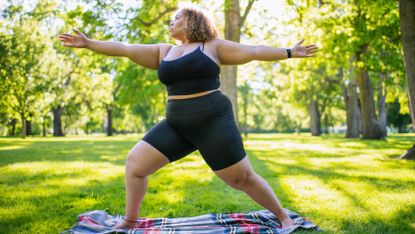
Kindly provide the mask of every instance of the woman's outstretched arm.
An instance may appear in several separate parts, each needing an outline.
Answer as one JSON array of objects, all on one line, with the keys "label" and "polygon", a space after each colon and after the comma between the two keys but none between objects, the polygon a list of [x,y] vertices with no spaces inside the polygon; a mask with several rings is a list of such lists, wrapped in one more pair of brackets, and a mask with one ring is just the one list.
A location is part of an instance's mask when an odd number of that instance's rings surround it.
[{"label": "woman's outstretched arm", "polygon": [[[254,60],[264,61],[268,61],[283,60],[288,58],[289,53],[286,48],[276,48],[268,46],[260,45],[247,45],[234,42],[226,40],[217,40],[217,51],[218,57],[221,63],[225,65],[234,65],[247,63]],[[289,48],[292,58],[302,58],[313,57],[318,50],[317,46],[313,44],[304,46],[300,45],[305,41],[303,39],[291,48]]]},{"label": "woman's outstretched arm", "polygon": [[172,45],[160,44],[152,44],[148,45],[140,44],[127,44],[119,42],[114,42],[94,40],[87,38],[83,33],[78,30],[74,29],[77,35],[67,34],[62,34],[59,36],[61,41],[65,44],[63,45],[69,47],[82,48],[86,48],[98,53],[110,56],[117,56],[128,57],[134,62],[144,67],[152,69],[157,69],[161,60],[160,55],[160,50],[167,50]]}]

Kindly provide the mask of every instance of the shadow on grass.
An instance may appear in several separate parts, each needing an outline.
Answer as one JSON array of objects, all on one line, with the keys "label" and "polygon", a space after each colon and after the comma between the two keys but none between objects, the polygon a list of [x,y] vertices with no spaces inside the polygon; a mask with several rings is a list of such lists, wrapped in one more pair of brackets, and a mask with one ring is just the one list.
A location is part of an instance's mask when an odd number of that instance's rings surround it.
[{"label": "shadow on grass", "polygon": [[405,150],[412,146],[415,142],[415,136],[406,135],[402,136],[396,135],[387,136],[386,140],[375,140],[355,139],[345,138],[344,136],[336,135],[324,135],[317,137],[313,137],[303,134],[299,135],[293,134],[269,134],[269,137],[263,137],[267,135],[267,134],[260,135],[256,134],[251,134],[247,139],[251,141],[255,141],[282,142],[287,141],[287,137],[290,143],[291,142],[302,144],[322,144],[331,146],[335,147],[353,149],[390,149],[392,148],[397,149],[401,149]]},{"label": "shadow on grass", "polygon": [[[284,174],[288,171],[286,168],[282,168],[282,170],[277,170],[282,174],[279,174],[272,170],[266,164],[269,162],[258,158],[256,151],[247,150],[248,155],[251,163],[256,173],[263,177],[269,184],[274,191],[284,208],[286,208],[292,211],[297,213],[301,216],[310,219],[310,221],[314,223],[320,227],[324,229],[324,227],[321,227],[319,223],[312,219],[311,213],[300,212],[299,205],[292,201],[291,197],[292,195],[284,189],[280,182],[279,175]],[[310,231],[306,230],[308,231],[303,231],[295,232],[300,234],[303,233],[320,233],[315,231]]]},{"label": "shadow on grass", "polygon": [[52,173],[46,171],[40,172],[38,172],[35,174],[23,171],[24,170],[18,170],[16,171],[9,171],[3,174],[2,178],[0,180],[0,185],[11,186],[19,186],[22,184],[29,184],[38,185],[42,183],[43,181],[50,180],[50,179],[57,180],[64,179],[72,177],[79,177],[83,175],[82,172],[71,172],[56,174],[50,174]]},{"label": "shadow on grass", "polygon": [[[375,213],[375,205],[370,206],[363,202],[367,200],[367,197],[359,196],[355,194],[359,187],[350,187],[346,188],[335,184],[337,180],[346,181],[352,183],[356,181],[369,187],[373,187],[373,191],[389,193],[396,192],[395,196],[399,196],[399,193],[405,192],[410,193],[414,191],[414,187],[409,185],[414,183],[415,179],[408,181],[404,181],[397,179],[369,177],[371,176],[348,175],[344,173],[340,173],[339,168],[345,171],[356,170],[356,168],[346,166],[339,163],[331,165],[325,168],[311,169],[315,166],[302,159],[295,159],[297,162],[296,166],[292,164],[288,165],[280,164],[276,162],[266,161],[267,165],[277,168],[286,177],[303,175],[317,179],[325,184],[332,192],[340,192],[341,195],[351,202],[352,206],[350,217],[347,213],[340,219],[330,217],[331,213],[324,213],[327,205],[324,201],[321,201],[321,211],[306,213],[302,214],[315,218],[317,220],[332,220],[327,223],[339,223],[341,227],[337,228],[320,227],[328,231],[339,232],[366,233],[409,233],[414,230],[409,224],[413,221],[415,210],[414,205],[405,206],[397,209],[392,218],[386,218],[378,217],[379,215]],[[301,210],[301,204],[297,204],[289,198],[295,195],[285,190],[281,190],[277,193],[284,201],[290,201],[287,207],[294,207],[294,210]],[[358,209],[367,212],[369,216],[368,220],[360,220],[353,217],[353,209]],[[397,204],[390,203],[393,207]],[[339,209],[339,213],[345,212]],[[318,218],[316,215],[324,216]],[[410,168],[415,168],[413,164]],[[370,193],[365,195],[370,197]]]},{"label": "shadow on grass", "polygon": [[[78,215],[87,211],[98,209],[102,210],[107,208],[122,207],[124,203],[123,198],[124,185],[122,175],[106,181],[92,181],[85,185],[80,186],[72,185],[57,185],[55,186],[45,185],[46,177],[42,176],[37,176],[33,178],[27,178],[27,184],[23,184],[17,185],[0,199],[0,203],[3,211],[0,220],[0,225],[2,228],[2,233],[59,233],[71,227],[75,222]],[[82,177],[82,175],[76,175],[76,177]]]},{"label": "shadow on grass", "polygon": [[0,166],[22,162],[51,161],[61,162],[76,161],[103,162],[108,162],[119,165],[124,164],[127,155],[129,151],[141,138],[136,139],[138,140],[111,141],[89,140],[91,141],[78,140],[62,141],[56,142],[46,139],[45,141],[27,142],[17,142],[12,145],[4,143],[0,145]]},{"label": "shadow on grass", "polygon": [[[222,213],[247,212],[266,209],[255,202],[244,193],[233,189],[225,183],[211,171],[205,164],[197,168],[187,167],[180,167],[187,162],[194,161],[201,162],[201,158],[200,156],[196,157],[182,159],[177,165],[173,165],[164,170],[170,175],[168,179],[165,178],[165,174],[157,173],[153,178],[160,182],[154,182],[155,186],[149,188],[149,193],[151,197],[153,192],[155,196],[163,190],[169,190],[173,193],[175,189],[179,189],[182,196],[179,201],[166,204],[161,202],[157,204],[166,209],[164,212],[157,214],[166,217],[175,217],[192,216],[210,213]],[[284,192],[274,172],[268,169],[264,162],[258,159],[252,151],[247,150],[248,155],[255,171],[268,181],[272,188],[277,191],[277,195],[281,201],[289,201],[289,194]],[[184,174],[188,177],[178,186],[169,186],[176,177]],[[193,177],[209,170],[207,178],[203,181]],[[157,216],[153,211],[146,208],[146,200],[143,202],[143,214],[146,213]],[[297,204],[287,203],[286,208],[296,212]],[[299,233],[318,233],[316,232],[304,231]],[[154,197],[149,198],[148,195],[145,199],[154,199]],[[151,200],[153,207],[155,200]]]},{"label": "shadow on grass", "polygon": [[[124,165],[128,152],[140,138],[129,137],[128,139],[101,138],[95,139],[51,138],[11,139],[1,139],[0,144],[0,165],[3,169],[0,173],[0,229],[2,233],[58,233],[74,224],[78,215],[89,210],[110,208],[119,212],[124,209],[124,176],[120,175],[120,170]],[[118,173],[113,178],[109,173]]]},{"label": "shadow on grass", "polygon": [[[364,198],[357,196],[348,190],[342,188],[338,188],[342,193],[345,196],[352,200],[354,207],[364,210],[373,214],[368,219],[363,222],[358,220],[354,220],[346,219],[342,220],[342,230],[352,230],[357,233],[410,233],[414,231],[414,228],[410,226],[410,222],[414,222],[415,206],[411,205],[407,207],[400,209],[394,217],[390,219],[383,218],[374,216],[373,207],[369,206],[363,202]],[[382,187],[377,183],[376,188]]]},{"label": "shadow on grass", "polygon": [[[186,217],[199,215],[209,213],[218,213],[241,212],[244,210],[253,210],[255,206],[246,195],[236,192],[219,179],[204,162],[201,156],[197,153],[182,159],[173,165],[169,165],[150,177],[149,192],[143,204],[143,215],[173,217]],[[156,196],[160,196],[160,193],[166,194],[170,201],[166,203],[166,201],[157,201]],[[152,203],[152,206],[159,206],[162,211],[149,210],[145,207],[150,207],[147,201]],[[173,196],[177,196],[176,200]]]},{"label": "shadow on grass", "polygon": [[[46,185],[49,179],[63,180],[68,177],[81,178],[86,175],[76,171],[52,175],[42,171],[34,175],[17,172],[8,172],[8,180],[1,181],[2,190],[8,192],[0,198],[0,206],[3,210],[0,225],[5,233],[22,233],[32,232],[55,233],[65,230],[75,223],[77,215],[93,209],[107,209],[112,214],[124,214],[124,189],[123,174],[109,179],[90,179],[88,183],[81,186],[73,185]],[[311,221],[328,220],[325,224],[338,223],[335,228],[320,223],[322,228],[334,232],[389,233],[409,233],[415,230],[406,224],[413,222],[414,206],[409,205],[398,210],[393,217],[387,220],[373,216],[363,221],[345,217],[337,220],[324,213],[326,204],[322,203],[320,211],[303,211],[302,204],[293,199],[294,194],[285,189],[281,182],[280,176],[293,176],[304,175],[311,176],[325,182],[330,189],[338,192],[352,202],[353,206],[370,212],[371,207],[361,201],[366,199],[330,182],[334,178],[350,181],[360,181],[371,186],[376,190],[394,192],[408,190],[408,181],[401,181],[390,178],[378,178],[365,175],[347,175],[338,170],[350,171],[360,169],[339,163],[334,163],[323,169],[313,169],[313,165],[307,161],[307,154],[316,157],[314,150],[292,150],[280,151],[277,155],[297,155],[289,158],[296,163],[287,165],[270,160],[276,153],[264,150],[247,150],[250,159],[255,171],[266,179],[286,207],[303,216],[310,217]],[[166,167],[149,177],[149,188],[142,206],[142,217],[181,217],[220,212],[224,213],[237,212],[244,212],[263,209],[243,193],[232,189],[224,183],[203,163],[200,156],[194,154]],[[27,144],[22,142],[11,145],[0,145],[0,166],[17,163],[43,161],[62,162],[78,161],[107,162],[122,167],[129,150],[138,140],[108,141],[93,141],[73,140],[66,142],[31,142]],[[373,144],[372,141],[355,141],[372,149],[387,149],[397,142]],[[348,153],[333,154],[325,153],[318,156],[322,158],[336,158],[347,157]],[[399,168],[402,164],[395,162],[386,162],[387,167]],[[349,140],[335,139],[334,145],[350,142]],[[407,145],[410,139],[397,137],[396,140],[403,140]],[[301,142],[311,143],[308,139],[297,139]],[[269,155],[263,161],[259,154]],[[415,164],[409,164],[405,168],[415,168]],[[27,194],[32,189],[40,191]],[[362,146],[352,146],[359,150]],[[321,139],[314,141],[321,144]],[[279,137],[276,141],[285,140]],[[256,138],[262,141],[265,138]]]},{"label": "shadow on grass", "polygon": [[[407,186],[414,182],[415,182],[415,178],[411,180],[404,180],[388,178],[378,178],[365,175],[348,175],[344,173],[339,173],[338,171],[339,169],[350,170],[355,170],[357,169],[345,166],[336,166],[331,168],[317,169],[312,169],[312,165],[305,163],[298,163],[298,165],[289,165],[284,166],[280,164],[273,162],[267,162],[271,165],[278,167],[283,168],[284,174],[289,176],[306,175],[310,175],[325,181],[330,185],[331,184],[330,179],[340,179],[352,182],[353,181],[357,181],[364,182],[371,185],[376,187],[376,191],[391,191],[395,190],[402,191],[406,189],[411,191],[411,187]],[[334,188],[335,189],[339,188],[336,185]]]}]

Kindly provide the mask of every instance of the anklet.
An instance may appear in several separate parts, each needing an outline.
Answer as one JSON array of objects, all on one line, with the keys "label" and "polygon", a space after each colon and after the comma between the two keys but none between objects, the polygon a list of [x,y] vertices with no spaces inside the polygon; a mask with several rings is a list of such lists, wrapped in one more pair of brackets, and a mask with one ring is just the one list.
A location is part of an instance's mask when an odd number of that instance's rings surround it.
[{"label": "anklet", "polygon": [[122,219],[124,220],[131,223],[137,223],[137,221],[132,221],[125,218]]}]

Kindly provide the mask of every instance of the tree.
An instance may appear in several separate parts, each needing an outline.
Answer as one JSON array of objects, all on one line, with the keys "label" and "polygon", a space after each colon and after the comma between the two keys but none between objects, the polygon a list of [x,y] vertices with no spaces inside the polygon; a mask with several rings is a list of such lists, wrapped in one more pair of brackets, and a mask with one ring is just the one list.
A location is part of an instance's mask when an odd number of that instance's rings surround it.
[{"label": "tree", "polygon": [[[415,2],[411,0],[400,0],[399,8],[400,16],[400,24],[401,28],[402,42],[404,50],[404,57],[406,70],[406,74],[409,93],[409,101],[412,120],[412,128],[415,133],[415,48],[415,32],[414,28],[415,22]],[[405,159],[415,159],[415,143],[412,148],[408,150],[408,152],[400,156]]]},{"label": "tree", "polygon": [[346,122],[347,128],[345,138],[357,138],[360,136],[361,128],[361,114],[360,109],[358,105],[357,83],[355,79],[350,80],[347,85],[343,82],[344,78],[342,66],[339,70],[339,74],[340,82],[343,92],[343,96],[345,104],[346,114]]},{"label": "tree", "polygon": [[394,102],[389,103],[387,113],[387,117],[390,128],[391,127],[397,128],[399,133],[404,133],[407,131],[407,127],[411,122],[411,118],[410,114],[404,113],[406,114],[401,113],[401,105],[397,97]]},{"label": "tree", "polygon": [[42,35],[40,28],[40,24],[37,17],[41,13],[29,15],[24,12],[21,5],[11,5],[6,9],[5,14],[8,24],[4,25],[7,29],[1,38],[0,44],[2,54],[0,64],[0,80],[3,86],[2,90],[6,90],[5,95],[9,96],[8,103],[11,109],[15,111],[20,116],[21,122],[21,137],[25,139],[27,128],[26,124],[34,110],[34,106],[40,94],[46,89],[42,81],[46,74],[41,74],[42,61],[49,59],[43,55],[47,47]]},{"label": "tree", "polygon": [[[63,136],[64,132],[63,127],[67,128],[71,125],[83,126],[82,128],[88,133],[98,128],[104,122],[112,124],[112,111],[114,99],[112,94],[114,86],[112,73],[115,68],[114,59],[97,54],[87,50],[77,50],[65,48],[60,44],[55,46],[56,56],[64,59],[56,59],[64,64],[62,69],[55,69],[56,73],[52,79],[51,92],[55,95],[52,110],[54,114],[54,136]],[[105,23],[106,19],[103,17],[109,17],[119,10],[119,3],[111,6],[105,1],[98,2],[88,2],[92,5],[85,8],[78,6],[62,15],[66,25],[61,30],[71,31],[74,27],[78,26],[87,35],[91,38],[102,40],[107,40],[114,37]],[[106,121],[102,121],[106,112]],[[99,14],[105,10],[106,14]],[[61,122],[65,121],[65,126]]]},{"label": "tree", "polygon": [[242,97],[242,111],[243,115],[242,130],[245,136],[246,138],[248,134],[248,126],[247,122],[248,114],[248,107],[250,92],[250,87],[246,80],[243,85],[239,87],[239,92]]},{"label": "tree", "polygon": [[[120,86],[116,85],[113,87],[119,87],[117,99],[118,104],[124,106],[141,119],[145,129],[152,127],[164,114],[165,105],[167,100],[167,95],[165,87],[159,82],[156,71],[151,70],[138,66],[130,61],[124,60],[118,60],[116,68],[117,73],[115,80]],[[133,43],[151,44],[161,42],[165,42],[169,33],[169,14],[177,9],[177,1],[171,0],[168,1],[160,0],[154,1],[144,1],[140,7],[132,7],[126,11],[132,18],[123,25],[126,30],[126,34],[122,37],[116,39]]]},{"label": "tree", "polygon": [[[224,12],[225,14],[225,27],[224,29],[225,39],[230,40],[236,42],[240,42],[241,33],[241,29],[243,26],[252,7],[255,0],[249,0],[246,9],[241,17],[240,10],[240,4],[239,0],[225,0],[224,4],[225,8]],[[237,67],[234,65],[230,66],[225,66],[222,70],[221,81],[222,85],[221,89],[230,99],[233,107],[234,115],[236,122],[238,123],[237,92]]]}]

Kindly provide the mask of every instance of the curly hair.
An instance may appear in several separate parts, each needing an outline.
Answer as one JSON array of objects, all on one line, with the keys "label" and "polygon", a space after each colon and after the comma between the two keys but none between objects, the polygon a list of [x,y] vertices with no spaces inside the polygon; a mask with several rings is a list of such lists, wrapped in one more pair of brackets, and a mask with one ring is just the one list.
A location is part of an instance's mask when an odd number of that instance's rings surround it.
[{"label": "curly hair", "polygon": [[217,28],[209,18],[201,11],[195,8],[191,7],[184,7],[180,9],[180,10],[185,17],[185,30],[187,38],[190,42],[205,42],[214,39],[218,38],[219,32]]}]

